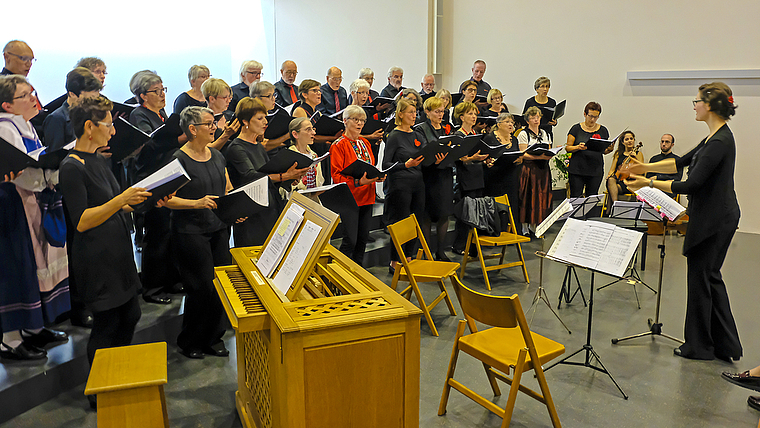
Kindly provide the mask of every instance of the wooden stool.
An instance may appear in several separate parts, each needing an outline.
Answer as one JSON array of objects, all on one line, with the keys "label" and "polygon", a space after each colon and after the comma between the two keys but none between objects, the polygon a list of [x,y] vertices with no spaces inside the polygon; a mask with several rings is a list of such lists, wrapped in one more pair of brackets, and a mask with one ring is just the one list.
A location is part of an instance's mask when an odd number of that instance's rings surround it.
[{"label": "wooden stool", "polygon": [[131,427],[148,428],[169,426],[163,385],[167,383],[167,344],[163,342],[103,349],[97,349],[85,389],[85,395],[97,394],[98,408],[98,427]]}]

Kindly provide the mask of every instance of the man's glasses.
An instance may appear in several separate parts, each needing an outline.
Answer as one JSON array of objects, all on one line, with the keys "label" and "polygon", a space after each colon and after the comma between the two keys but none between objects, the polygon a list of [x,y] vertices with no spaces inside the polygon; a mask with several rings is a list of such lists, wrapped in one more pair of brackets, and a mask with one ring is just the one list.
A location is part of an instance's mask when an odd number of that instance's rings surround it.
[{"label": "man's glasses", "polygon": [[34,63],[37,59],[32,56],[26,56],[18,55],[14,53],[10,52],[4,52],[10,55],[14,56],[21,60],[23,62]]}]

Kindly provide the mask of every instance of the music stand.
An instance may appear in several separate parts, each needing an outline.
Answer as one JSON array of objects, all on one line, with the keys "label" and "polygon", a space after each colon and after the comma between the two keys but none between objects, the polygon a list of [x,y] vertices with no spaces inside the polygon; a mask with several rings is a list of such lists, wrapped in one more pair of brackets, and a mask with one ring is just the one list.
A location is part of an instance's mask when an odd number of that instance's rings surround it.
[{"label": "music stand", "polygon": [[656,312],[654,322],[651,317],[648,320],[649,331],[620,338],[615,338],[611,339],[611,344],[616,344],[622,341],[640,337],[651,336],[660,336],[681,343],[685,341],[666,334],[662,332],[662,324],[659,319],[660,315],[663,276],[665,253],[665,240],[668,220],[666,216],[662,218],[663,228],[663,234],[662,243],[658,247],[660,250],[660,259],[659,276],[657,292]]},{"label": "music stand", "polygon": [[[567,266],[558,298],[558,309],[561,308],[563,297],[566,304],[572,303],[572,301],[579,292],[584,303],[584,307],[588,305],[582,290],[577,274],[573,265],[567,265]],[[573,210],[561,216],[558,220],[565,220],[568,218],[586,219],[591,210],[604,198],[604,194],[599,194],[586,197],[567,198],[568,202],[573,206]],[[575,279],[576,287],[575,291],[571,295],[570,291],[573,277]]]},{"label": "music stand", "polygon": [[[662,217],[656,210],[644,202],[638,201],[634,202],[620,201],[615,201],[610,210],[609,218],[624,219],[628,219],[633,220],[634,225],[641,221],[661,221]],[[641,309],[640,302],[635,284],[639,283],[650,289],[653,293],[658,294],[653,288],[643,281],[636,267],[636,257],[633,258],[624,276],[598,288],[598,291],[624,280],[633,286],[634,293],[636,298],[638,309]],[[641,251],[646,251],[645,246]]]},{"label": "music stand", "polygon": [[[596,270],[577,265],[579,268],[586,269],[591,271],[590,288],[590,293],[588,303],[588,310],[587,325],[586,342],[581,348],[564,358],[549,366],[544,368],[544,372],[559,364],[563,364],[586,367],[606,374],[627,401],[628,397],[616,381],[609,371],[604,365],[599,355],[594,349],[591,343],[591,339],[593,312],[594,282]],[[573,362],[568,360],[578,354],[585,351],[585,358],[583,362]],[[576,266],[565,261],[553,258],[544,253],[536,253],[539,257],[546,258],[557,261],[561,263]],[[600,366],[592,365],[591,357],[593,357]]]}]

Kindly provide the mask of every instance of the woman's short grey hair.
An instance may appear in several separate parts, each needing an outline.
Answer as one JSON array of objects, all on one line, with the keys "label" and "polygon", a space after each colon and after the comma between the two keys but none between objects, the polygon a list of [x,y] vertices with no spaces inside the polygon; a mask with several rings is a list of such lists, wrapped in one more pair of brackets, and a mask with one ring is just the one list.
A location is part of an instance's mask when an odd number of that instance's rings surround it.
[{"label": "woman's short grey hair", "polygon": [[143,70],[134,74],[130,81],[130,90],[134,95],[137,101],[142,105],[145,101],[139,96],[144,94],[154,85],[158,83],[162,83],[162,79],[154,71],[148,70]]},{"label": "woman's short grey hair", "polygon": [[103,60],[97,57],[84,57],[80,58],[75,67],[83,67],[88,69],[92,71],[99,66],[106,66]]},{"label": "woman's short grey hair", "polygon": [[369,89],[370,87],[369,83],[365,80],[361,78],[359,78],[352,82],[349,88],[351,93],[354,93],[359,91],[360,89],[365,88]]},{"label": "woman's short grey hair", "polygon": [[249,96],[252,98],[260,98],[264,94],[270,90],[274,90],[276,86],[267,81],[258,81],[260,82],[255,82],[250,86],[249,91]]},{"label": "woman's short grey hair", "polygon": [[253,60],[247,60],[242,63],[240,69],[239,75],[240,79],[240,82],[243,82],[245,74],[248,68],[252,68],[260,70],[263,70],[263,66],[260,62]]},{"label": "woman's short grey hair", "polygon": [[541,85],[546,84],[551,85],[549,77],[541,76],[534,82],[534,90],[537,90]]},{"label": "woman's short grey hair", "polygon": [[368,76],[374,76],[374,71],[370,68],[363,68],[361,69],[360,70],[358,76],[359,79],[363,79]]},{"label": "woman's short grey hair", "polygon": [[289,139],[294,140],[292,133],[293,132],[300,132],[303,123],[309,121],[310,119],[306,117],[299,117],[291,120],[289,124],[289,134],[291,138]]},{"label": "woman's short grey hair", "polygon": [[423,102],[419,92],[412,88],[404,88],[402,92],[402,96],[405,97],[410,94],[413,94],[416,100],[416,108],[421,110],[423,106]]},{"label": "woman's short grey hair", "polygon": [[207,113],[213,116],[213,112],[210,108],[195,106],[189,106],[184,108],[180,114],[180,128],[187,137],[190,142],[195,138],[189,130],[189,125],[197,125],[202,119],[203,114]]},{"label": "woman's short grey hair", "polygon": [[397,66],[392,66],[388,71],[388,76],[386,77],[390,77],[396,72],[401,72],[403,75],[403,70],[402,68]]},{"label": "woman's short grey hair", "polygon": [[354,105],[349,105],[343,110],[343,114],[342,116],[344,121],[350,118],[357,118],[366,119],[367,116],[366,113],[362,107]]},{"label": "woman's short grey hair", "polygon": [[505,112],[501,112],[497,118],[496,123],[496,128],[498,128],[499,124],[500,124],[506,121],[510,121],[514,123],[515,122],[514,118],[512,114]]},{"label": "woman's short grey hair", "polygon": [[204,72],[210,76],[210,71],[208,67],[204,65],[195,65],[191,66],[188,72],[188,79],[192,85],[192,81],[197,79]]}]

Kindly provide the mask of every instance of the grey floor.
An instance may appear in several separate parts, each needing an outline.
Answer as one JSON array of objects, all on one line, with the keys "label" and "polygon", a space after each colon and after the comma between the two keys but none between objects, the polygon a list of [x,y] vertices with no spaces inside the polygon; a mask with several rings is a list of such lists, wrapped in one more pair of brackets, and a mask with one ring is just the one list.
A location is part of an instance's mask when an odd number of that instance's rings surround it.
[{"label": "grey floor", "polygon": [[[625,400],[606,375],[584,367],[560,365],[547,371],[547,378],[563,425],[567,427],[756,427],[760,413],[748,407],[745,401],[750,392],[719,379],[722,371],[741,371],[760,364],[760,346],[753,326],[757,319],[756,278],[760,277],[757,255],[760,251],[760,236],[738,233],[734,239],[723,270],[744,348],[744,356],[739,363],[730,364],[720,361],[693,361],[675,357],[672,352],[676,343],[663,338],[639,338],[612,346],[610,339],[648,330],[647,319],[654,316],[656,296],[640,284],[637,288],[642,308],[637,309],[632,285],[619,283],[595,293],[592,344],[606,366],[630,398]],[[179,355],[170,343],[169,362],[169,382],[166,388],[169,415],[172,427],[241,427],[233,400],[236,388],[235,357],[189,360]],[[458,317],[449,316],[444,304],[432,311],[441,337],[431,337],[429,327],[422,321],[420,401],[420,427],[499,427],[502,420],[457,392],[452,392],[446,416],[436,415]],[[88,410],[82,392],[85,385],[80,385],[0,426],[5,427],[96,427],[96,414]],[[680,253],[683,237],[668,236],[661,319],[665,333],[682,336],[686,291],[684,258]],[[563,343],[569,353],[579,349],[585,341],[587,309],[578,298],[557,312],[573,332],[568,334],[547,307],[539,302],[532,327],[534,331]],[[532,254],[541,247],[539,240],[523,246],[528,259],[531,283],[527,286],[516,268],[492,274],[493,295],[518,294],[528,315],[531,302],[539,284],[539,260]],[[541,404],[522,394],[518,398],[512,421],[512,427],[551,427],[547,412]],[[467,356],[461,356],[455,377],[486,397],[492,397],[481,366]],[[565,267],[555,263],[544,262],[544,285],[555,309]],[[658,238],[649,241],[647,270],[642,273],[643,280],[656,289],[659,259]],[[471,264],[464,281],[475,289],[485,290],[479,269]],[[386,267],[375,267],[368,269],[384,282],[390,280]],[[589,273],[579,272],[584,291],[588,297]],[[607,284],[608,278],[597,275],[596,286]],[[493,397],[494,402],[504,405],[506,397]],[[228,347],[234,350],[234,339],[228,339]],[[536,385],[532,378],[526,376],[528,385]],[[582,354],[572,360],[582,362]]]}]

